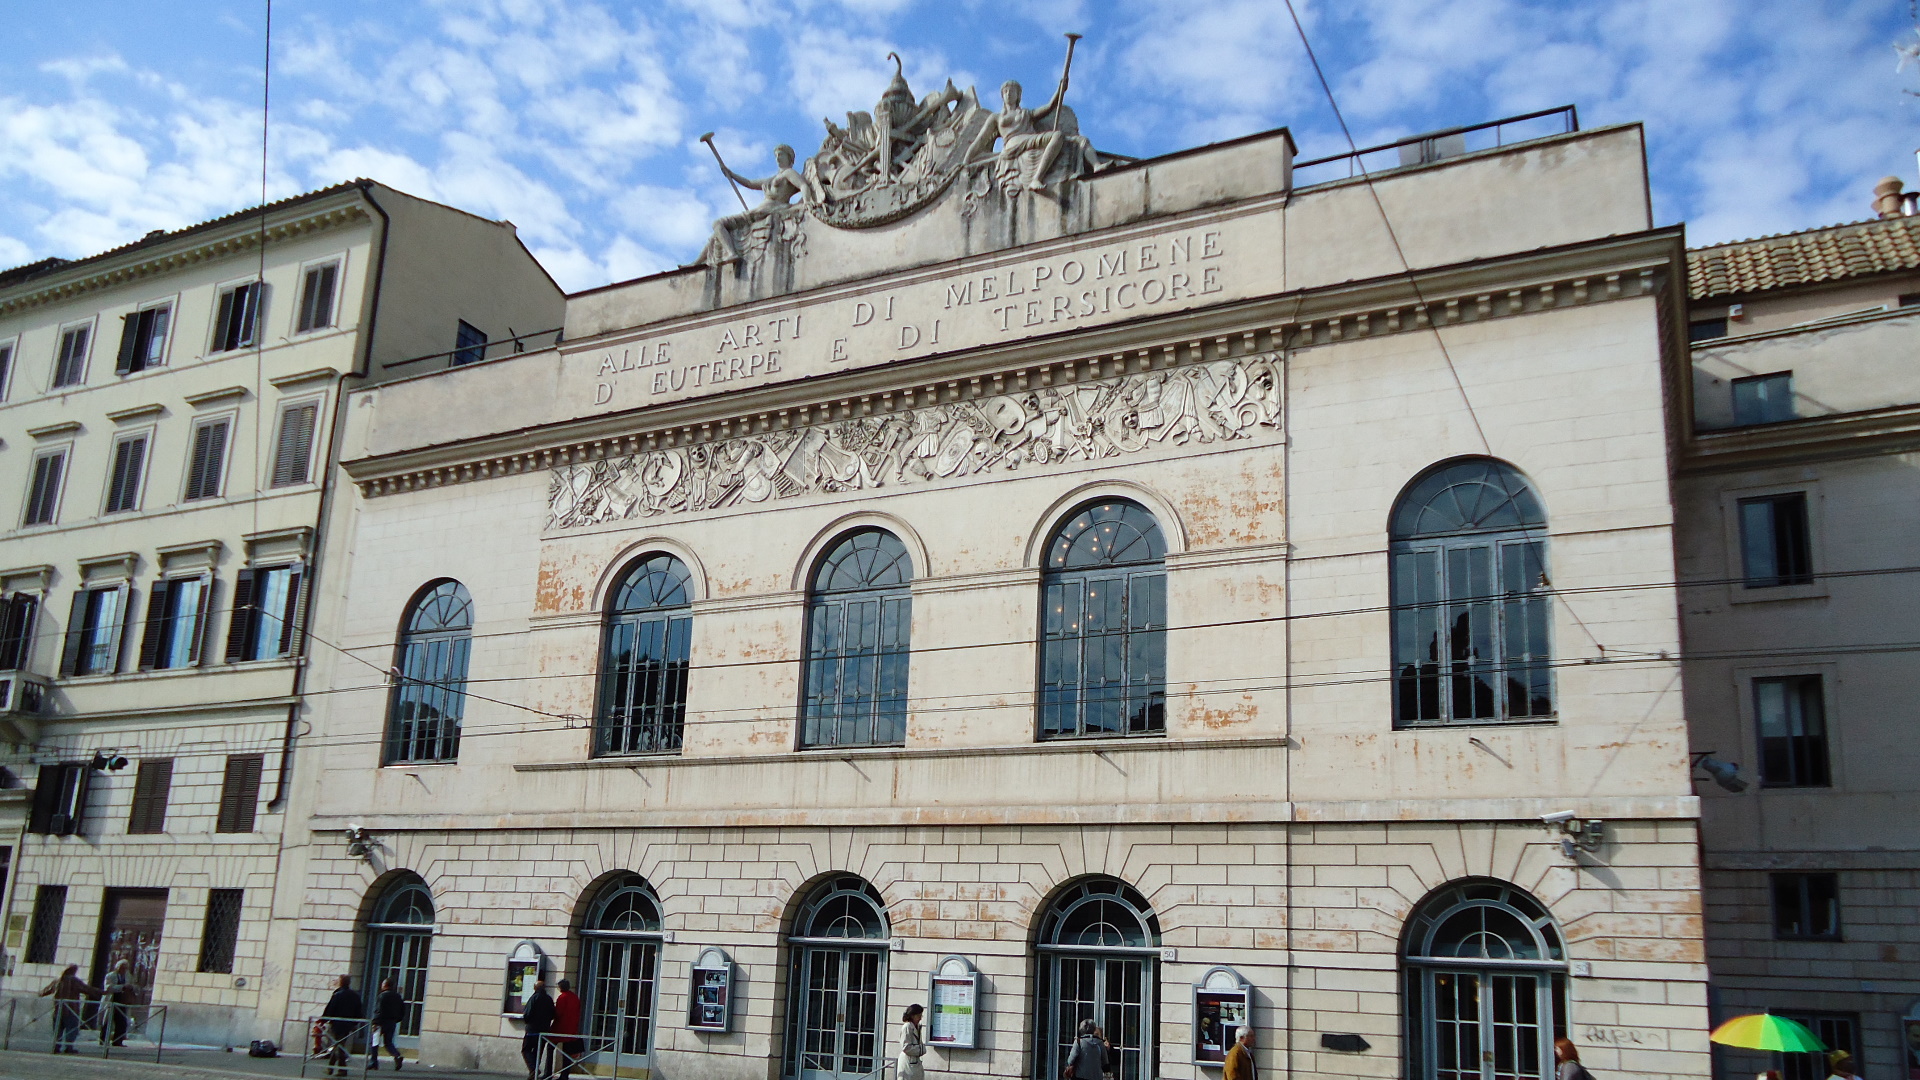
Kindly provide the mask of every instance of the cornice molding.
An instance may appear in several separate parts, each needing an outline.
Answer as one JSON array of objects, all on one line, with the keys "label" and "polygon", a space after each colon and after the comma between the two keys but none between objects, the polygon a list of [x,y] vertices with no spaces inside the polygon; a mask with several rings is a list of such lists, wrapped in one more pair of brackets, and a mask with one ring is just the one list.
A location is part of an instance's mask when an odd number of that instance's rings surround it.
[{"label": "cornice molding", "polygon": [[108,412],[106,417],[115,422],[124,422],[150,416],[159,416],[166,412],[164,405],[157,403],[151,403]]},{"label": "cornice molding", "polygon": [[190,405],[198,407],[230,399],[243,399],[251,395],[247,387],[235,385],[184,396],[184,400]]},{"label": "cornice molding", "polygon": [[1693,434],[1685,448],[1677,471],[1683,477],[1790,465],[1810,462],[1885,455],[1920,449],[1920,405],[1908,405],[1745,428]]},{"label": "cornice molding", "polygon": [[1660,295],[1684,251],[1678,231],[1663,229],[1625,237],[1274,296],[1115,326],[870,368],[827,379],[800,380],[760,390],[715,396],[344,462],[343,468],[366,498],[542,471],[596,460],[957,401],[1276,351],[1284,352]]},{"label": "cornice molding", "polygon": [[[10,297],[0,298],[0,315],[5,315],[158,274],[165,273],[224,256],[258,249],[263,235],[256,222],[236,223],[236,232],[217,238],[209,237],[193,245],[171,251],[129,253],[130,262],[94,268],[83,276],[50,284]],[[269,226],[264,230],[267,243],[284,241],[312,233],[371,219],[364,207],[356,201],[347,205],[317,210]],[[357,193],[342,193],[357,200]]]}]

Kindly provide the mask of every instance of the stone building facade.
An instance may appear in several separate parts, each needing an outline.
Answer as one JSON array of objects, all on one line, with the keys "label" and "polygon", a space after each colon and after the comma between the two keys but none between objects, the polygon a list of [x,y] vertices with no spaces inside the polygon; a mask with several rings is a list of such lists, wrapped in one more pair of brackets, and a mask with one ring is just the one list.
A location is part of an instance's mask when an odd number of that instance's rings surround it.
[{"label": "stone building facade", "polygon": [[[1920,855],[1909,829],[1916,812],[1908,687],[1914,627],[1915,512],[1913,419],[1920,394],[1910,362],[1920,312],[1920,221],[1898,214],[1896,197],[1889,218],[1695,250],[1689,254],[1693,336],[1689,426],[1678,463],[1679,544],[1688,653],[1687,702],[1695,753],[1737,766],[1737,792],[1702,783],[1708,943],[1718,1019],[1760,1010],[1806,1020],[1829,1045],[1851,1051],[1862,1075],[1904,1075],[1920,1066],[1920,999]],[[1823,1062],[1799,1054],[1780,1059],[1722,1050],[1724,1076],[1782,1067],[1789,1077],[1824,1077]]]},{"label": "stone building facade", "polygon": [[1250,1008],[1261,1067],[1290,1076],[1543,1076],[1559,1034],[1604,1075],[1705,1076],[1709,1065],[1697,830],[1679,678],[1668,401],[1684,354],[1685,262],[1678,231],[1651,229],[1639,128],[1571,132],[1298,187],[1285,131],[1143,162],[1103,163],[1087,146],[1007,140],[996,168],[972,170],[936,136],[982,137],[970,92],[894,118],[907,152],[895,190],[843,204],[839,143],[810,159],[762,211],[723,221],[706,263],[569,297],[564,344],[351,393],[340,450],[347,476],[324,557],[339,575],[315,616],[343,651],[313,656],[318,705],[295,795],[311,823],[290,869],[304,892],[290,1015],[315,1015],[337,975],[394,979],[415,1006],[402,1040],[430,1063],[518,1066],[520,962],[580,987],[599,1065],[689,1077],[876,1076],[897,1048],[901,1009],[931,1003],[931,1071],[1055,1080],[1077,1022],[1095,1019],[1120,1051],[1119,1079],[1214,1076],[1216,1049]]},{"label": "stone building facade", "polygon": [[301,719],[310,594],[329,585],[315,562],[341,404],[350,387],[446,363],[461,325],[507,338],[510,324],[530,331],[558,326],[563,298],[506,223],[487,221],[362,180],[143,240],[78,262],[51,259],[0,274],[0,570],[1,765],[0,860],[4,860],[5,993],[23,998],[14,1036],[25,1046],[51,1036],[42,988],[70,962],[96,984],[118,959],[130,961],[134,1006],[166,1005],[170,1039],[229,1044],[276,1025],[286,1003],[288,972],[274,954],[289,952],[300,900],[297,880],[279,874],[283,842],[305,843],[305,822],[287,831],[292,766],[284,747]]}]

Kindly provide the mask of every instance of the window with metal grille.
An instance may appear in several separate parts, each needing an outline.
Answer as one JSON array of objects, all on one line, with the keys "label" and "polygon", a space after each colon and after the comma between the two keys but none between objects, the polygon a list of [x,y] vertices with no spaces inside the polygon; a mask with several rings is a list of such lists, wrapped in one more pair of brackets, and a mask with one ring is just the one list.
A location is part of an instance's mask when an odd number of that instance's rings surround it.
[{"label": "window with metal grille", "polygon": [[1813,582],[1807,500],[1803,491],[1740,500],[1738,506],[1745,587],[1750,589],[1805,584]]},{"label": "window with metal grille", "polygon": [[59,345],[55,360],[52,387],[56,389],[81,383],[85,381],[85,368],[91,331],[91,322],[62,329]]},{"label": "window with metal grille", "polygon": [[220,800],[216,833],[249,833],[254,831],[259,790],[264,761],[264,754],[233,755],[227,758]]},{"label": "window with metal grille", "polygon": [[334,298],[339,267],[337,261],[308,268],[303,275],[301,302],[296,328],[297,332],[306,332],[331,326],[333,322]]},{"label": "window with metal grille", "polygon": [[1840,940],[1841,932],[1837,873],[1775,873],[1769,876],[1772,894],[1775,938],[1779,940]]},{"label": "window with metal grille", "polygon": [[217,497],[221,491],[231,419],[223,417],[201,422],[194,427],[184,497],[188,501]]},{"label": "window with metal grille", "polygon": [[243,889],[211,889],[204,918],[201,946],[197,970],[201,972],[231,974],[234,966],[244,895]]},{"label": "window with metal grille", "polygon": [[1780,422],[1795,419],[1791,372],[1778,372],[1735,379],[1731,384],[1735,424],[1741,426]]},{"label": "window with metal grille", "polygon": [[229,288],[221,292],[218,308],[211,351],[217,352],[249,347],[255,343],[257,324],[263,285],[257,281]]},{"label": "window with metal grille", "polygon": [[126,375],[157,366],[163,363],[172,311],[171,301],[150,306],[124,316],[122,336],[116,362],[116,374]]},{"label": "window with metal grille", "polygon": [[303,572],[299,563],[287,566],[251,568],[240,572],[237,577],[224,659],[229,663],[285,657],[298,652],[296,629],[302,597]]},{"label": "window with metal grille", "polygon": [[1397,727],[1544,719],[1553,715],[1545,511],[1525,478],[1505,463],[1477,458],[1448,463],[1421,476],[1399,497],[1391,521],[1391,575],[1395,717]]},{"label": "window with metal grille", "polygon": [[57,961],[57,953],[67,894],[66,885],[40,885],[36,893],[25,959],[27,963],[52,964]]},{"label": "window with metal grille", "polygon": [[105,509],[106,513],[128,512],[138,508],[144,466],[147,454],[148,436],[142,433],[121,439],[115,444]]},{"label": "window with metal grille", "polygon": [[62,448],[41,453],[34,456],[28,499],[23,513],[22,524],[27,526],[53,523],[56,519],[68,450]]},{"label": "window with metal grille", "polygon": [[630,565],[613,592],[603,636],[594,752],[600,755],[678,752],[682,744],[690,650],[690,574],[684,563],[670,555],[657,553],[642,556]]},{"label": "window with metal grille", "polygon": [[409,606],[394,664],[397,675],[390,698],[385,764],[450,761],[457,759],[473,621],[472,599],[465,588],[456,581],[443,580],[425,587]]},{"label": "window with metal grille", "polygon": [[892,533],[867,527],[844,535],[825,552],[812,575],[807,611],[801,747],[900,745],[905,737],[910,649],[912,563],[904,546]]},{"label": "window with metal grille", "polygon": [[461,319],[458,324],[456,338],[456,350],[451,359],[452,365],[456,366],[479,361],[484,358],[489,335]]},{"label": "window with metal grille", "polygon": [[1132,736],[1165,731],[1165,542],[1156,520],[1146,509],[1132,502],[1109,500],[1074,509],[1049,541],[1042,579],[1042,644],[1040,666],[1040,736],[1044,738]]},{"label": "window with metal grille", "polygon": [[131,588],[123,583],[80,589],[74,593],[64,645],[61,673],[64,677],[115,673],[119,669],[123,634],[131,601]]},{"label": "window with metal grille", "polygon": [[210,576],[202,576],[162,579],[153,583],[148,600],[145,626],[140,649],[139,669],[146,670],[188,667],[200,663],[207,613],[212,589]]},{"label": "window with metal grille", "polygon": [[172,759],[146,759],[139,762],[127,829],[130,834],[158,834],[164,832],[167,806],[170,791],[173,763]]},{"label": "window with metal grille", "polygon": [[25,670],[31,665],[34,629],[40,600],[32,594],[16,593],[0,598],[0,671]]},{"label": "window with metal grille", "polygon": [[309,476],[318,403],[309,401],[286,406],[280,410],[270,486],[277,488],[306,483]]},{"label": "window with metal grille", "polygon": [[1753,685],[1756,719],[1758,723],[1762,782],[1766,787],[1824,787],[1830,784],[1827,733],[1824,718],[1824,678],[1818,674],[1755,679]]}]

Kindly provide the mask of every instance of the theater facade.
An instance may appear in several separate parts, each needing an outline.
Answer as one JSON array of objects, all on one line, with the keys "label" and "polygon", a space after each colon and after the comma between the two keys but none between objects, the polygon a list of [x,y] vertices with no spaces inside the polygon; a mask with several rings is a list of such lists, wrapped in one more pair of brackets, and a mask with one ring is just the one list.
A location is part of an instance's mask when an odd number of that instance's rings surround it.
[{"label": "theater facade", "polygon": [[415,1007],[401,1034],[426,1062],[518,1067],[523,974],[573,980],[599,1067],[662,1077],[851,1080],[885,1072],[907,1004],[929,1004],[929,1071],[1058,1080],[1077,1023],[1093,1018],[1119,1052],[1118,1079],[1213,1077],[1238,1025],[1257,1029],[1259,1068],[1284,1076],[1545,1077],[1563,1035],[1605,1076],[1708,1074],[1697,827],[1681,703],[1667,416],[1672,356],[1684,353],[1684,251],[1678,229],[1652,229],[1639,127],[1454,136],[1297,171],[1285,130],[1139,162],[1100,155],[1058,102],[994,109],[966,90],[914,97],[902,83],[803,162],[779,156],[759,207],[726,220],[694,266],[570,296],[564,344],[357,391],[343,428],[345,486],[326,537],[338,589],[316,601],[314,697],[299,796],[310,820],[292,1015],[317,1014],[335,977],[393,978]]}]

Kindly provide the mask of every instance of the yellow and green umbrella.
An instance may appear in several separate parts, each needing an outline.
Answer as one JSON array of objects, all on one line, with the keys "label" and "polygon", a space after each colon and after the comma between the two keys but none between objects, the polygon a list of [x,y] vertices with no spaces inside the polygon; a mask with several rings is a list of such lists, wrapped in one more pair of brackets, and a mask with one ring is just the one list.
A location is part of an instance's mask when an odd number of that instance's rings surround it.
[{"label": "yellow and green umbrella", "polygon": [[1784,1017],[1767,1014],[1754,1014],[1731,1019],[1718,1026],[1710,1035],[1711,1042],[1742,1048],[1787,1052],[1823,1052],[1828,1048],[1804,1025]]}]

